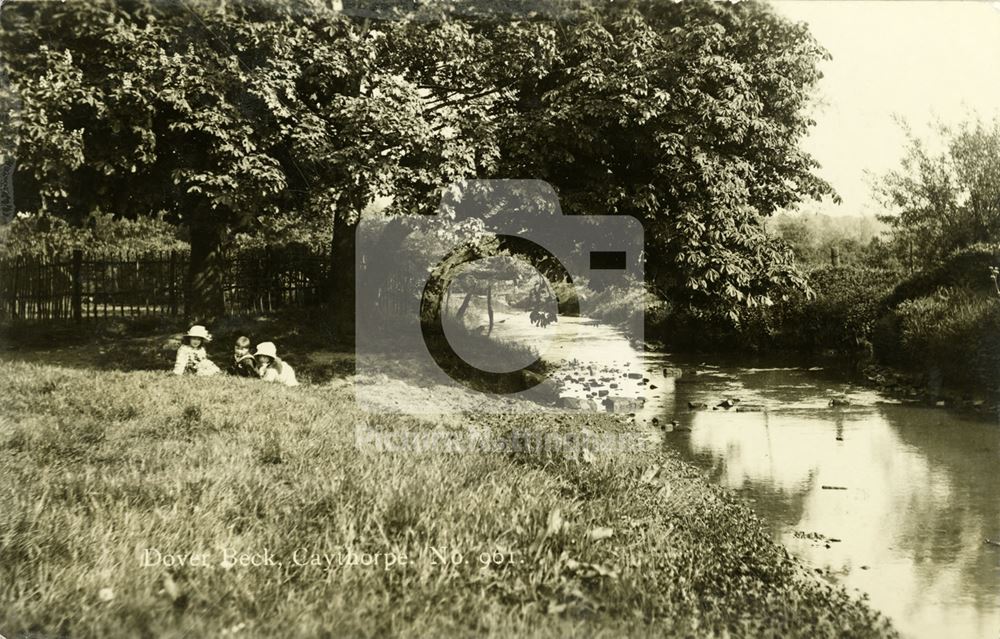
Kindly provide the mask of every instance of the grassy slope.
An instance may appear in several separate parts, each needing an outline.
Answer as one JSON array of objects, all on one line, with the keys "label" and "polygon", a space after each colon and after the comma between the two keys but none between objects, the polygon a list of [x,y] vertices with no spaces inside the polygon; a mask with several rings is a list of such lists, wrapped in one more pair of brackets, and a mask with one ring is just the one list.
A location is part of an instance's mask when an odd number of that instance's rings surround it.
[{"label": "grassy slope", "polygon": [[[523,635],[527,636],[604,635],[876,636],[893,633],[869,608],[811,576],[768,539],[752,513],[725,493],[707,485],[699,473],[657,448],[632,455],[599,455],[592,463],[557,457],[487,454],[424,456],[357,451],[352,431],[359,420],[349,386],[316,386],[288,389],[245,380],[177,378],[154,372],[98,372],[10,362],[0,369],[0,584],[0,633],[9,636],[220,636],[236,627],[239,636]],[[295,568],[142,568],[141,548],[180,552],[205,551],[217,564],[223,548],[269,551],[287,562],[297,546],[333,551],[343,545],[372,552],[406,553],[412,562],[404,567]],[[429,546],[460,550],[467,562],[457,565],[432,565]],[[515,563],[483,568],[477,553],[496,549],[512,553]],[[556,418],[521,418],[520,428],[579,428]],[[431,428],[432,423],[375,417],[372,427]],[[609,417],[590,417],[593,429],[624,428]],[[586,533],[596,527],[613,528],[613,536],[593,541]],[[653,480],[641,476],[653,464],[662,467]]]}]

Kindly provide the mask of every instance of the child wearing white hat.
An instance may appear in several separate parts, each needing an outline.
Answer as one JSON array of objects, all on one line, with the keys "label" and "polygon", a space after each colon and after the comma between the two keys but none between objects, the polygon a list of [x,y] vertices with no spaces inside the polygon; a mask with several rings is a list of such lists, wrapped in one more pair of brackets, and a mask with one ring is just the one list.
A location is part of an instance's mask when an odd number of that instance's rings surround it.
[{"label": "child wearing white hat", "polygon": [[276,382],[291,386],[298,386],[294,371],[291,366],[277,357],[276,348],[274,342],[264,342],[257,345],[255,355],[259,367],[258,371],[262,380],[270,382]]},{"label": "child wearing white hat", "polygon": [[182,339],[182,344],[178,349],[173,372],[176,375],[183,375],[189,373],[201,376],[208,376],[217,374],[221,371],[208,357],[204,344],[211,341],[211,336],[203,325],[193,325]]}]

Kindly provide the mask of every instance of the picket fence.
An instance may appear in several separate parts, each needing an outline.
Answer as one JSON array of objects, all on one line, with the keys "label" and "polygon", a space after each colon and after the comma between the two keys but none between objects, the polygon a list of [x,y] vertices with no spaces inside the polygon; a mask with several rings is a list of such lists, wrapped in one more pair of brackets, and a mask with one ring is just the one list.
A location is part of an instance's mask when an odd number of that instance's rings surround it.
[{"label": "picket fence", "polygon": [[[183,251],[91,255],[83,252],[44,256],[0,257],[0,321],[72,320],[77,317],[82,320],[113,317],[176,316],[183,314],[189,254]],[[227,315],[245,315],[271,312],[285,307],[315,304],[322,300],[328,275],[329,255],[296,247],[245,249],[228,253],[222,261],[224,299]]]}]

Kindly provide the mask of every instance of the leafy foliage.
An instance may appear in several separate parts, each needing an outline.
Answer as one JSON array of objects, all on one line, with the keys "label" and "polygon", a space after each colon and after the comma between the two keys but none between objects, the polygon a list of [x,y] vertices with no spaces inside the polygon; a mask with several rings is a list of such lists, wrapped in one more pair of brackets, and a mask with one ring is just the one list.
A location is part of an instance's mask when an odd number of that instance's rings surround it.
[{"label": "leafy foliage", "polygon": [[990,268],[1000,263],[1000,243],[979,243],[956,251],[935,265],[929,265],[926,269],[900,281],[887,300],[887,304],[894,306],[906,300],[933,295],[939,288],[962,288],[976,291],[983,295],[989,295],[995,288],[990,275]]},{"label": "leafy foliage", "polygon": [[879,188],[892,214],[883,218],[893,226],[898,251],[914,270],[931,267],[955,251],[979,242],[991,242],[1000,236],[1000,117],[990,122],[978,120],[961,123],[956,126],[938,125],[943,149],[939,151],[909,131],[909,146],[901,168],[885,175]]},{"label": "leafy foliage", "polygon": [[884,301],[882,315],[872,336],[876,355],[885,362],[913,369],[926,376],[931,371],[937,378],[935,383],[995,390],[1000,382],[1000,342],[996,339],[1000,331],[1000,296],[995,281],[996,265],[1000,263],[1000,245],[981,243],[956,251],[936,267],[925,269],[898,283]]},{"label": "leafy foliage", "polygon": [[1000,310],[1000,298],[963,287],[942,287],[932,294],[903,301],[882,319],[876,332],[875,343],[876,353],[885,361],[937,376],[937,382],[957,386],[969,386],[994,390],[1000,389]]},{"label": "leafy foliage", "polygon": [[735,325],[716,317],[708,321],[690,314],[676,313],[664,321],[660,329],[671,347],[717,350],[754,351],[779,349],[813,353],[831,351],[844,355],[854,355],[871,350],[870,340],[876,323],[886,310],[886,298],[896,285],[899,275],[896,271],[852,265],[838,267],[826,266],[814,269],[808,273],[810,289],[807,293],[787,288],[773,305],[747,314],[743,321]]},{"label": "leafy foliage", "polygon": [[188,246],[178,235],[178,228],[157,217],[142,217],[134,219],[115,219],[111,214],[93,213],[86,219],[83,228],[71,226],[65,219],[47,215],[25,216],[19,217],[9,224],[0,226],[0,256],[29,255],[51,255],[77,249],[85,251],[92,255],[117,254],[123,251],[137,252],[183,250]]},{"label": "leafy foliage", "polygon": [[21,103],[0,134],[14,142],[5,153],[18,157],[18,206],[65,217],[78,226],[83,212],[98,209],[129,218],[160,212],[191,230],[194,274],[209,268],[203,259],[230,229],[289,227],[294,220],[332,225],[336,271],[349,271],[353,225],[371,201],[391,197],[393,213],[426,213],[436,208],[442,187],[467,177],[534,176],[554,183],[569,214],[633,214],[647,225],[649,271],[659,292],[687,305],[733,316],[766,302],[773,286],[804,286],[786,253],[765,234],[762,221],[775,210],[829,189],[811,173],[814,163],[798,146],[811,123],[805,112],[823,53],[804,27],[788,23],[763,4],[694,2],[671,5],[640,0],[625,3],[553,2],[527,20],[476,9],[476,3],[432,2],[398,8],[392,19],[361,2],[345,13],[322,1],[231,3],[206,0],[167,4],[150,0],[17,4],[3,12],[3,66],[12,81],[0,98]]},{"label": "leafy foliage", "polygon": [[804,287],[786,252],[768,238],[762,225],[765,217],[805,196],[817,196],[830,190],[810,172],[815,164],[797,145],[811,123],[805,113],[811,89],[820,76],[815,64],[826,55],[802,26],[790,25],[761,4],[628,2],[595,10],[584,21],[554,29],[557,41],[551,64],[543,73],[519,81],[519,110],[503,143],[502,166],[506,174],[529,174],[556,185],[564,210],[574,214],[628,214],[644,222],[648,251],[647,268],[659,292],[681,304],[728,314],[735,320],[743,310],[769,302],[768,293],[776,286]]},{"label": "leafy foliage", "polygon": [[836,267],[828,266],[810,272],[810,283],[815,294],[813,298],[793,297],[779,311],[783,342],[810,350],[834,349],[839,352],[848,353],[869,348],[872,330],[884,307],[883,301],[897,280],[896,272],[860,267]]}]

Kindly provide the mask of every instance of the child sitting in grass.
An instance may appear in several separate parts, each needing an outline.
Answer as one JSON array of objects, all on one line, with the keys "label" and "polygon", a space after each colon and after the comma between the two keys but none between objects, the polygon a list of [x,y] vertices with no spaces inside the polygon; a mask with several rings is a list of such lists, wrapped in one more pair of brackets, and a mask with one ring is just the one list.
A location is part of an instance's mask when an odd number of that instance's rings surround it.
[{"label": "child sitting in grass", "polygon": [[200,325],[193,325],[182,339],[182,345],[178,348],[173,373],[177,375],[183,375],[189,373],[201,376],[208,376],[217,374],[221,371],[208,357],[204,344],[212,340],[206,328]]},{"label": "child sitting in grass", "polygon": [[250,341],[248,337],[244,336],[240,336],[236,341],[233,359],[228,369],[229,374],[242,377],[258,378],[259,376],[256,360],[250,352]]},{"label": "child sitting in grass", "polygon": [[291,366],[277,357],[275,344],[271,342],[264,342],[257,345],[255,355],[259,366],[258,373],[264,381],[281,383],[290,386],[298,386],[294,371]]}]

